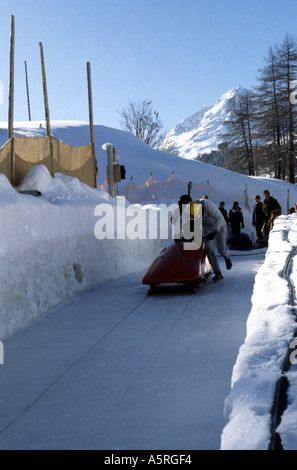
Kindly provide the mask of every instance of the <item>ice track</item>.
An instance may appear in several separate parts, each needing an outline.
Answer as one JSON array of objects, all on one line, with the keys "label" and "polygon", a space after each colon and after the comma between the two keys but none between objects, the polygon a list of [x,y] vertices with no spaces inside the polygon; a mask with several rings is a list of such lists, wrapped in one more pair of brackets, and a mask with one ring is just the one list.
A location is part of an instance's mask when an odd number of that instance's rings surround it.
[{"label": "ice track", "polygon": [[250,300],[256,273],[264,254],[232,258],[233,268],[228,272],[224,269],[224,281],[215,284],[210,281],[203,284],[196,295],[185,293],[146,296],[147,287],[141,284],[143,273],[138,273],[110,281],[78,296],[4,342],[5,364],[0,367],[0,449],[168,449],[219,449],[221,432],[225,424],[223,412],[225,398],[229,393],[232,370],[240,346],[244,341],[246,320],[251,308]]}]

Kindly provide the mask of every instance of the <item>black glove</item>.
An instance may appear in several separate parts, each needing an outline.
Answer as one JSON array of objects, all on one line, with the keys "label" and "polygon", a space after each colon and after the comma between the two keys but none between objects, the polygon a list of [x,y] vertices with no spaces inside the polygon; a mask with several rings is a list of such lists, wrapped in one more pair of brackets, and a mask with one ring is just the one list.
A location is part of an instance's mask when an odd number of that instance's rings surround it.
[{"label": "black glove", "polygon": [[217,230],[214,230],[210,232],[205,238],[205,239],[209,241],[214,239],[217,233]]}]

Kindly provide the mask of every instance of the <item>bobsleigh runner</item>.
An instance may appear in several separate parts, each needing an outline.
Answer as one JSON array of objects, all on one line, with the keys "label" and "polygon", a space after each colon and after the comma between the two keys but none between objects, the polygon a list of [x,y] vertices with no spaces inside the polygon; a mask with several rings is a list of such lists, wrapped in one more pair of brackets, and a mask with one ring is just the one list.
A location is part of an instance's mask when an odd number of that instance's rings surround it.
[{"label": "bobsleigh runner", "polygon": [[211,275],[211,267],[205,252],[202,234],[202,205],[194,201],[187,205],[180,219],[182,219],[182,234],[170,244],[161,250],[149,267],[143,279],[142,284],[149,285],[148,296],[160,291],[173,290],[181,289],[196,293],[199,285]]}]

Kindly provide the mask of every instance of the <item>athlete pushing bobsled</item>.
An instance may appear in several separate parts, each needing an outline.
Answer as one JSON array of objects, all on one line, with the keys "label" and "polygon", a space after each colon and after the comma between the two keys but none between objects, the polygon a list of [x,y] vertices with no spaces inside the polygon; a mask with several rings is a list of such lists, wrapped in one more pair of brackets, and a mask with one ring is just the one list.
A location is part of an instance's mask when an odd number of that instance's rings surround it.
[{"label": "athlete pushing bobsled", "polygon": [[222,214],[212,201],[208,199],[202,199],[198,201],[202,206],[202,217],[203,235],[205,246],[205,251],[211,265],[214,274],[213,281],[217,281],[223,279],[218,260],[215,253],[215,244],[216,244],[218,252],[222,255],[225,260],[227,270],[231,270],[232,264],[230,257],[230,253],[226,243],[227,231],[226,223]]},{"label": "athlete pushing bobsled", "polygon": [[[227,269],[231,269],[232,265],[230,258],[229,251],[226,245],[226,224],[220,212],[212,202],[207,199],[192,201],[190,197],[185,195],[180,198],[177,212],[173,214],[172,221],[175,225],[175,241],[161,251],[157,257],[150,266],[146,274],[143,279],[143,283],[152,286],[148,293],[152,293],[161,288],[170,288],[178,286],[196,289],[203,280],[209,276],[212,270],[214,274],[213,280],[217,281],[223,278],[215,252],[215,239],[217,244],[219,253],[225,258]],[[186,202],[186,204],[180,204],[181,201]]]}]

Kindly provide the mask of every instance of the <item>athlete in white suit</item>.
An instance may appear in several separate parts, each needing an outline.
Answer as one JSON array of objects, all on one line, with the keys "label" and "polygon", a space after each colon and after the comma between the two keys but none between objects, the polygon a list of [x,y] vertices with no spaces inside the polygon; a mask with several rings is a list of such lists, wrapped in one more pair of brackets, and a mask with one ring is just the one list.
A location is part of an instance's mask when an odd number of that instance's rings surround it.
[{"label": "athlete in white suit", "polygon": [[205,250],[215,276],[212,280],[217,281],[223,278],[217,257],[215,253],[215,240],[216,242],[218,252],[224,257],[227,269],[231,269],[232,265],[229,250],[226,244],[226,223],[223,216],[215,204],[208,199],[199,199],[202,206],[202,217],[203,235],[205,246]]}]

